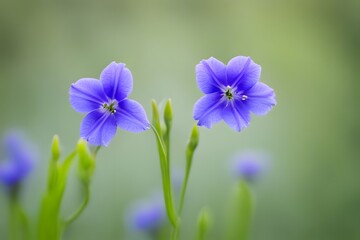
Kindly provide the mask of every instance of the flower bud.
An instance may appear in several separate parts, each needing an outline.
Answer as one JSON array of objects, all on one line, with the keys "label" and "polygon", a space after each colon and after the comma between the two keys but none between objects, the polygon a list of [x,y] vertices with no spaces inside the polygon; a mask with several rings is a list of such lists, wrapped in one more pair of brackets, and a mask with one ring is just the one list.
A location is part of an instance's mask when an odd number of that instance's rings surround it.
[{"label": "flower bud", "polygon": [[172,124],[173,116],[173,112],[172,108],[171,99],[168,99],[165,106],[164,113],[164,121],[168,132],[169,131],[170,131]]},{"label": "flower bud", "polygon": [[58,135],[54,135],[52,143],[51,152],[53,161],[56,162],[59,160],[60,156],[60,146],[59,139]]},{"label": "flower bud", "polygon": [[89,184],[95,168],[95,159],[93,155],[91,153],[88,148],[85,140],[81,139],[80,139],[78,143],[77,148],[79,158],[78,173],[81,181],[86,184]]},{"label": "flower bud", "polygon": [[199,140],[199,133],[197,125],[194,125],[193,129],[192,130],[190,138],[188,144],[188,148],[192,150],[193,151],[195,150],[198,144]]}]

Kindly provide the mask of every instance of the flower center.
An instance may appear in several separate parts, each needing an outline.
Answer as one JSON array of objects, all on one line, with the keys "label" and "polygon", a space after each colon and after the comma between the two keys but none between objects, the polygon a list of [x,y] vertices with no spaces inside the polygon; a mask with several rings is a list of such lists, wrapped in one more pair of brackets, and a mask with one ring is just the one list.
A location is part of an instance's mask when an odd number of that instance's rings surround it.
[{"label": "flower center", "polygon": [[234,96],[233,89],[229,86],[227,86],[225,93],[224,91],[224,95],[228,100],[232,100]]},{"label": "flower center", "polygon": [[107,110],[108,111],[113,114],[116,113],[116,109],[118,105],[117,101],[115,100],[114,100],[111,102],[109,103],[111,104],[105,103],[102,105],[103,109]]}]

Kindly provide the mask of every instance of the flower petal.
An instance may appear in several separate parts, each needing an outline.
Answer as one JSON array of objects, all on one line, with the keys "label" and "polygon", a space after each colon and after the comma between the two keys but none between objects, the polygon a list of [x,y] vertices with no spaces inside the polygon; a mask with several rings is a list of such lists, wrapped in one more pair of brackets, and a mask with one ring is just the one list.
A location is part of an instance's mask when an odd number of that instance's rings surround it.
[{"label": "flower petal", "polygon": [[9,187],[24,180],[25,177],[30,173],[33,168],[35,164],[35,155],[30,146],[25,140],[26,140],[23,135],[16,131],[11,131],[5,135],[4,142],[4,148],[7,152],[7,161],[0,161],[0,181],[8,187]]},{"label": "flower petal", "polygon": [[119,104],[115,114],[115,118],[118,126],[124,130],[132,132],[139,132],[150,129],[149,128],[149,121],[148,121],[146,113],[143,107],[137,102],[133,100],[127,99],[126,99],[118,103]]},{"label": "flower petal", "polygon": [[251,57],[238,56],[230,60],[227,65],[227,79],[228,85],[233,86],[231,87],[236,87],[240,90],[247,90],[252,87],[255,83],[259,81],[261,72],[261,66],[252,61]]},{"label": "flower petal", "polygon": [[228,126],[235,130],[240,132],[242,130],[247,127],[250,121],[250,112],[244,104],[240,101],[231,101],[226,107],[223,111],[222,113],[222,117]]},{"label": "flower petal", "polygon": [[196,78],[198,86],[201,91],[206,94],[216,92],[220,90],[222,88],[226,86],[226,66],[220,61],[212,57],[206,60],[202,60],[196,67]]},{"label": "flower petal", "polygon": [[5,185],[5,186],[10,187],[19,182],[20,179],[21,181],[21,173],[19,174],[16,163],[9,161],[11,160],[6,160],[6,162],[0,165],[0,182]]},{"label": "flower petal", "polygon": [[245,94],[247,98],[244,102],[245,105],[255,114],[260,115],[264,115],[268,113],[272,108],[272,107],[276,105],[276,97],[273,89],[263,83],[259,82],[247,91],[246,90]]},{"label": "flower petal", "polygon": [[77,111],[82,113],[86,113],[94,110],[99,108],[103,103],[107,101],[103,88],[100,81],[96,79],[90,78],[83,78],[72,84],[69,91],[70,97],[70,102],[73,108]]},{"label": "flower petal", "polygon": [[89,142],[90,144],[98,146],[108,146],[108,145],[116,133],[117,127],[116,122],[114,116],[110,113],[106,111],[102,110],[94,110],[87,115],[83,120],[80,131],[80,136]]},{"label": "flower petal", "polygon": [[226,102],[219,93],[212,93],[207,95],[206,95],[201,98],[195,103],[194,107],[193,116],[195,120],[198,120],[198,124],[199,126],[203,126],[207,128],[211,128],[213,124],[219,122],[222,118],[221,114],[223,109],[225,106]]},{"label": "flower petal", "polygon": [[132,75],[129,69],[125,67],[125,63],[120,63],[112,62],[103,70],[100,76],[100,79],[103,85],[104,90],[107,96],[111,99],[115,99],[118,101],[120,101],[127,97],[131,93],[133,86],[133,80]]}]

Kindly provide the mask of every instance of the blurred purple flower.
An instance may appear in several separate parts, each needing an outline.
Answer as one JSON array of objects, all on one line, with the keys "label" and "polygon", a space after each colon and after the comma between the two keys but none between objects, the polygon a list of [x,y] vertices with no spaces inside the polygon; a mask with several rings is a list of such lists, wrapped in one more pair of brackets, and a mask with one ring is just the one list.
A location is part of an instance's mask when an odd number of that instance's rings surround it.
[{"label": "blurred purple flower", "polygon": [[129,217],[130,223],[131,228],[137,231],[149,232],[150,233],[155,231],[159,229],[165,222],[166,218],[166,214],[163,202],[160,198],[156,198],[144,201],[143,201],[136,204],[131,211],[128,217]]},{"label": "blurred purple flower", "polygon": [[14,132],[6,134],[3,140],[3,148],[6,154],[4,161],[1,162],[0,167],[0,182],[8,188],[12,188],[13,186],[17,185],[26,178],[31,171],[35,163],[35,157],[29,146],[26,142],[21,134]]},{"label": "blurred purple flower", "polygon": [[233,170],[236,176],[244,178],[246,180],[252,181],[259,177],[264,170],[265,170],[267,161],[269,157],[266,154],[258,152],[246,152],[236,156],[234,159],[233,166]]},{"label": "blurred purple flower", "polygon": [[103,70],[100,76],[100,81],[93,78],[83,78],[72,84],[70,88],[70,102],[75,111],[82,113],[87,113],[81,125],[80,136],[88,141],[90,144],[100,146],[107,146],[115,135],[118,127],[131,132],[140,132],[149,129],[149,123],[144,108],[137,102],[127,98],[131,92],[133,87],[133,79],[130,70],[126,68],[124,63],[118,63],[112,62]]},{"label": "blurred purple flower", "polygon": [[196,67],[196,76],[198,87],[205,95],[195,103],[193,114],[195,120],[198,120],[198,125],[210,128],[216,123],[222,120],[230,127],[237,131],[240,131],[247,127],[250,121],[250,112],[259,115],[263,115],[269,112],[276,103],[275,94],[272,88],[263,83],[259,82],[261,68],[258,64],[254,63],[250,57],[238,56],[230,60],[227,65],[212,57],[206,60],[202,60]]}]

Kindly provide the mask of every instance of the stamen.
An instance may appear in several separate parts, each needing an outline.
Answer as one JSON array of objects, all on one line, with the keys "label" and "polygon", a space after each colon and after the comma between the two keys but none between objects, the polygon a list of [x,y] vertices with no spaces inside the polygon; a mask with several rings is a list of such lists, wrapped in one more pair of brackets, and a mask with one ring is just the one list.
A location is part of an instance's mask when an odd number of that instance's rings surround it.
[{"label": "stamen", "polygon": [[243,95],[242,94],[241,100],[245,101],[248,97],[249,96]]},{"label": "stamen", "polygon": [[224,94],[228,99],[229,100],[231,100],[233,97],[233,89],[229,86],[227,86],[227,88]]},{"label": "stamen", "polygon": [[113,114],[116,113],[117,102],[116,101],[112,101],[110,104],[104,103],[102,106],[103,108]]}]

